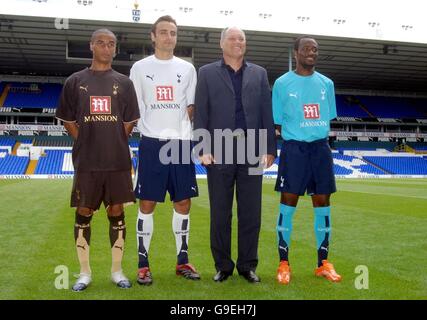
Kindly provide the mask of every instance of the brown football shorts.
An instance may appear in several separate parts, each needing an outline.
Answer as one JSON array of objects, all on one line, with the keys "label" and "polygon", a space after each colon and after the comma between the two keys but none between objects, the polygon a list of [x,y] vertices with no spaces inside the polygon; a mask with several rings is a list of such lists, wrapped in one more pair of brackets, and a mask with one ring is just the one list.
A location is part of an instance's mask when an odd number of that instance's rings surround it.
[{"label": "brown football shorts", "polygon": [[135,203],[136,199],[134,194],[132,182],[131,171],[94,171],[90,172],[75,172],[71,196],[71,207],[84,207],[96,210],[100,208],[102,202],[106,208],[111,205],[121,204],[125,205]]}]

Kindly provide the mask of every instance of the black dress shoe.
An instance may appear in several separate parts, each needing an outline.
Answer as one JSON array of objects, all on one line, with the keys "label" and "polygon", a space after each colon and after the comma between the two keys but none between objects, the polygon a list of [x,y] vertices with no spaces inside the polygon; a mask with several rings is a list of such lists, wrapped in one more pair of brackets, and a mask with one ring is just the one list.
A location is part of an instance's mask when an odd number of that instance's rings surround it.
[{"label": "black dress shoe", "polygon": [[213,278],[214,281],[219,282],[225,281],[231,274],[231,273],[223,271],[218,271],[216,275]]},{"label": "black dress shoe", "polygon": [[240,272],[239,274],[245,278],[248,282],[253,283],[257,283],[261,281],[259,277],[258,277],[254,271],[250,270],[248,271]]}]

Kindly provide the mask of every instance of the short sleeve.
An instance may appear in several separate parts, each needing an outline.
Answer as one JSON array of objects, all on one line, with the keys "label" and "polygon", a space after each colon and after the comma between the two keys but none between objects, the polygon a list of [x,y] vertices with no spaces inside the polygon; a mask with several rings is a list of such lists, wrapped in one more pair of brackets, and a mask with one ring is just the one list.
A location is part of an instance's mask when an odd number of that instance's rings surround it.
[{"label": "short sleeve", "polygon": [[68,78],[65,82],[60,95],[59,105],[55,113],[55,117],[62,121],[69,122],[75,122],[77,118],[76,113],[77,106],[75,101],[75,97],[76,93],[74,89],[74,84],[75,82],[73,78]]},{"label": "short sleeve", "polygon": [[126,82],[128,83],[128,89],[125,96],[126,101],[124,110],[123,119],[124,122],[132,122],[137,121],[140,117],[140,113],[139,109],[137,96],[135,90],[133,82],[130,80]]},{"label": "short sleeve", "polygon": [[189,78],[190,76],[189,83],[189,84],[187,88],[186,96],[187,102],[187,106],[192,105],[195,103],[195,96],[197,81],[197,74],[195,69],[193,65],[191,65],[191,69],[189,73]]},{"label": "short sleeve", "polygon": [[272,101],[273,114],[274,124],[277,125],[282,125],[283,123],[283,109],[282,102],[280,98],[280,91],[278,82],[276,81],[273,86]]},{"label": "short sleeve", "polygon": [[330,85],[330,89],[328,91],[330,95],[329,98],[329,120],[331,120],[337,117],[336,104],[335,92],[334,88],[334,84],[331,80],[329,84]]}]

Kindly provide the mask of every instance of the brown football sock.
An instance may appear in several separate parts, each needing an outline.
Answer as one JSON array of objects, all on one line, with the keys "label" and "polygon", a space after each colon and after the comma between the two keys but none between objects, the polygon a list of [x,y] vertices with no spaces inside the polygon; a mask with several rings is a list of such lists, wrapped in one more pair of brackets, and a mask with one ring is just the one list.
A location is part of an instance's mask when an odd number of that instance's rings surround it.
[{"label": "brown football sock", "polygon": [[124,213],[121,213],[121,215],[116,217],[112,216],[108,216],[110,223],[110,227],[109,231],[111,248],[112,252],[112,266],[111,271],[112,273],[122,270],[121,265],[124,249],[124,245],[126,234],[126,227],[124,217]]},{"label": "brown football sock", "polygon": [[78,258],[80,265],[80,273],[91,274],[91,271],[89,261],[89,254],[90,244],[91,230],[90,223],[93,215],[87,216],[82,216],[76,212],[75,218],[74,233],[75,242]]}]

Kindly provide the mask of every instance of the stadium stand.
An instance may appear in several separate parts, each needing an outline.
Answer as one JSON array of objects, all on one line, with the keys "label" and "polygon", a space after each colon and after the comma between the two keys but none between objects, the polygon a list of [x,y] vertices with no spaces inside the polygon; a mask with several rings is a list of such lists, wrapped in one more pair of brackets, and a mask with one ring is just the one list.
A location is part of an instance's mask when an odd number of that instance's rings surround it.
[{"label": "stadium stand", "polygon": [[[405,145],[397,142],[359,141],[336,140],[330,143],[333,150],[334,168],[336,176],[361,177],[392,175],[427,175],[427,160],[416,154],[427,153],[427,142],[409,142]],[[71,150],[74,140],[68,136],[49,136],[41,134],[34,136],[26,136],[16,135],[0,136],[0,153],[1,157],[0,168],[0,174],[34,174],[38,175],[69,174],[74,173],[71,161]],[[375,99],[381,102],[381,106],[368,109],[371,104],[366,102],[366,107],[362,107],[362,97],[354,96],[337,95],[337,107],[342,121],[361,121],[372,115],[380,115],[388,118],[378,118],[384,125],[397,123],[395,116],[406,117],[410,115],[420,117],[424,114],[412,112],[415,109],[427,106],[427,100],[417,99],[389,98],[395,100],[394,104],[386,104],[387,100],[382,97],[368,97],[368,102]],[[38,161],[33,159],[29,164],[29,156],[16,157],[16,150],[20,144],[28,144],[41,148],[42,155]],[[139,138],[134,137],[129,140],[129,145],[132,151],[132,165],[135,171],[137,166]],[[400,106],[399,110],[403,109],[401,103],[411,100],[412,113],[388,113],[384,111],[393,111],[393,106]],[[273,166],[264,172],[265,175],[275,176],[277,172],[278,157]],[[196,175],[206,175],[206,168],[196,162]],[[277,146],[280,151],[282,141],[278,140]],[[427,119],[419,119],[418,123],[424,123]],[[394,151],[400,151],[399,153],[389,154]],[[405,156],[399,157],[400,152]],[[5,89],[4,83],[0,83]],[[398,149],[402,146],[406,147]]]},{"label": "stadium stand", "polygon": [[415,150],[418,151],[427,151],[427,143],[422,143],[410,142],[408,143],[406,144]]},{"label": "stadium stand", "polygon": [[[336,94],[337,115],[341,119],[368,118],[372,117],[388,119],[414,118],[427,118],[427,114],[426,110],[427,104],[427,99],[417,98],[407,98],[376,96],[348,95]],[[10,86],[8,93],[3,105],[6,108],[44,108],[42,112],[48,112],[52,113],[57,107],[62,88],[62,84],[52,83],[4,82],[0,82],[0,95],[6,86]]]},{"label": "stadium stand", "polygon": [[75,170],[70,170],[70,165],[64,164],[64,160],[66,153],[71,154],[71,151],[59,150],[46,150],[44,155],[40,158],[38,162],[35,170],[35,174],[73,174]]},{"label": "stadium stand", "polygon": [[345,121],[357,118],[379,118],[380,121],[385,122],[396,122],[396,119],[410,118],[414,119],[421,118],[427,118],[427,99],[417,98],[405,98],[395,97],[373,96],[351,95],[342,95],[336,94],[336,100],[338,119]]},{"label": "stadium stand", "polygon": [[10,85],[9,91],[3,105],[4,107],[19,108],[57,108],[58,102],[62,88],[62,84],[56,84],[48,83],[40,84],[12,82]]},{"label": "stadium stand", "polygon": [[0,152],[0,174],[9,174],[13,175],[16,174],[21,175],[19,174],[24,174],[29,162],[29,157],[20,157],[8,154],[5,152]]},{"label": "stadium stand", "polygon": [[338,95],[336,95],[336,100],[337,114],[339,117],[362,118],[370,117],[370,115],[358,104],[356,99],[352,96]]},{"label": "stadium stand", "polygon": [[139,145],[139,137],[138,139],[132,138],[130,139],[129,140],[129,145],[131,148],[135,148],[138,149]]},{"label": "stadium stand", "polygon": [[425,158],[418,156],[367,156],[363,158],[392,174],[411,175],[427,175],[427,161]]},{"label": "stadium stand", "polygon": [[389,151],[393,151],[397,145],[397,143],[395,142],[384,142],[364,141],[334,141],[332,144],[332,148],[337,150],[341,152],[345,150],[371,150],[384,149]]},{"label": "stadium stand", "polygon": [[346,168],[334,163],[334,171],[336,175],[349,175],[353,173],[353,170],[349,169]]},{"label": "stadium stand", "polygon": [[0,136],[0,146],[9,147],[13,148],[16,142],[15,138],[7,136]]},{"label": "stadium stand", "polygon": [[394,118],[398,119],[407,118],[422,118],[426,116],[424,114],[419,112],[415,101],[416,99],[393,97],[367,96],[358,96],[361,105],[365,107],[374,117],[381,118]]},{"label": "stadium stand", "polygon": [[34,147],[35,146],[48,147],[72,147],[73,143],[73,141],[72,137],[68,136],[36,136],[33,142]]},{"label": "stadium stand", "polygon": [[372,175],[383,175],[388,173],[368,163],[361,158],[353,156],[346,155],[340,154],[342,153],[333,152],[334,167],[336,175],[363,175],[367,176]]},{"label": "stadium stand", "polygon": [[22,144],[31,144],[33,143],[33,139],[35,138],[31,138],[21,137],[22,138],[18,138],[16,141],[20,142]]},{"label": "stadium stand", "polygon": [[[368,151],[361,149],[344,149],[340,151],[333,150],[333,157],[335,174],[339,176],[360,177],[378,176],[385,175],[427,175],[427,156],[418,155],[407,153],[400,154],[396,152],[392,153],[386,150],[374,151]],[[35,175],[52,174],[73,174],[74,170],[72,165],[71,154],[71,149],[60,150],[49,147],[44,152],[38,161],[34,171]],[[20,157],[10,154],[8,149],[0,149],[0,174],[25,174],[25,170],[29,163],[29,157]],[[264,172],[265,175],[273,175],[277,174],[277,170],[279,158],[277,158],[272,167]],[[195,169],[197,175],[206,175],[206,169],[196,159]],[[136,170],[138,159],[138,151],[133,148],[132,155],[132,165],[134,170]]]},{"label": "stadium stand", "polygon": [[206,175],[207,173],[206,168],[200,164],[196,164],[195,167],[196,175]]}]

